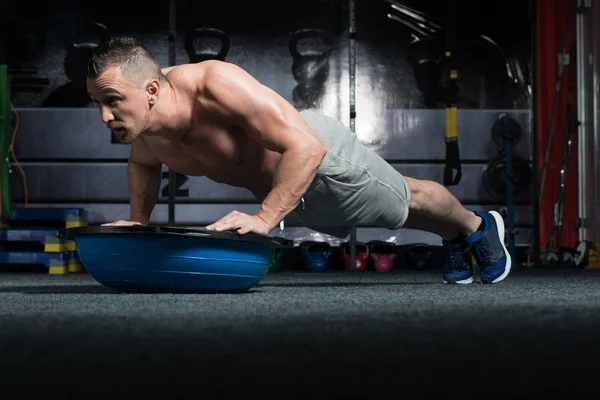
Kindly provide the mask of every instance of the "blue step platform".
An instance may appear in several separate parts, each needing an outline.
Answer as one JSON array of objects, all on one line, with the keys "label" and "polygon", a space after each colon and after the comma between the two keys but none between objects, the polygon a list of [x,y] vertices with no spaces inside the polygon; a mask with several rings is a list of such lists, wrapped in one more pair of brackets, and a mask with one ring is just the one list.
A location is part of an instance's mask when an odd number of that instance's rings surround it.
[{"label": "blue step platform", "polygon": [[58,207],[15,207],[11,217],[3,221],[7,226],[12,226],[11,222],[41,221],[62,221],[61,228],[67,228],[85,226],[87,225],[87,218],[85,210],[82,208]]},{"label": "blue step platform", "polygon": [[60,230],[56,228],[33,228],[0,228],[0,242],[30,242],[37,243],[41,246],[43,246],[45,252],[55,252],[76,251],[76,245],[74,241],[68,241],[59,239],[56,237]]},{"label": "blue step platform", "polygon": [[75,241],[58,240],[57,236],[60,229],[87,226],[87,217],[84,208],[62,207],[15,207],[11,216],[0,221],[0,264],[11,265],[44,265],[49,269],[49,274],[58,275],[81,271],[82,267],[78,257]]},{"label": "blue step platform", "polygon": [[49,274],[56,275],[61,275],[70,272],[78,272],[82,270],[82,265],[76,252],[49,253],[41,251],[0,251],[0,264],[14,264],[18,265],[31,264],[45,265],[49,270]]}]

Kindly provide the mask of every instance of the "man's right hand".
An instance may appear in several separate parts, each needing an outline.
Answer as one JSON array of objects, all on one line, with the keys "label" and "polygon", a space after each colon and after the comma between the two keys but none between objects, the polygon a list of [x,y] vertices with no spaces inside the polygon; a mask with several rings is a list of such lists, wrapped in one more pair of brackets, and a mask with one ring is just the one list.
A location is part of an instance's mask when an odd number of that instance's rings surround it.
[{"label": "man's right hand", "polygon": [[142,225],[144,225],[140,223],[135,221],[130,221],[120,220],[110,223],[103,224],[100,226],[125,226]]}]

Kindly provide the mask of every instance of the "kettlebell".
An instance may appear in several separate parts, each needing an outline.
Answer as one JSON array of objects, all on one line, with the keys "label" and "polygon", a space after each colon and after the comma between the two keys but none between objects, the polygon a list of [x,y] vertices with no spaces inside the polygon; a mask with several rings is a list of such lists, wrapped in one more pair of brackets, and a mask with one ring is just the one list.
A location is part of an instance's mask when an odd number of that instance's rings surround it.
[{"label": "kettlebell", "polygon": [[[317,106],[324,93],[325,83],[329,75],[329,58],[332,52],[332,38],[323,29],[301,29],[290,34],[288,44],[290,53],[293,59],[292,70],[292,75],[297,84],[293,92],[294,97],[299,106],[304,107],[313,107]],[[317,39],[323,43],[323,49],[313,47],[311,50],[301,51],[301,42],[309,39]]]},{"label": "kettlebell", "polygon": [[311,272],[323,272],[329,267],[329,260],[331,253],[331,249],[329,243],[323,242],[310,241],[302,244],[301,249],[303,257],[305,269]]},{"label": "kettlebell", "polygon": [[110,39],[110,34],[107,26],[99,22],[89,22],[84,24],[69,35],[65,43],[67,53],[64,62],[64,67],[65,73],[71,82],[73,87],[78,91],[83,91],[87,94],[86,79],[86,75],[88,62],[94,51],[101,45]]},{"label": "kettlebell", "polygon": [[427,268],[432,252],[430,248],[427,244],[417,243],[410,246],[407,252],[407,263],[409,268],[417,270],[423,270]]},{"label": "kettlebell", "polygon": [[443,88],[440,83],[443,75],[443,68],[441,63],[443,51],[439,39],[434,38],[422,38],[411,41],[408,47],[407,59],[412,68],[417,85],[422,94],[427,107],[430,108],[438,108],[438,104],[443,98]]},{"label": "kettlebell", "polygon": [[[367,259],[369,256],[369,251],[368,247],[365,243],[357,242],[356,245],[356,271],[363,271],[366,269]],[[350,248],[350,243],[347,242],[340,245],[342,252],[342,258],[344,262],[345,270],[352,271],[351,259]]]},{"label": "kettlebell", "polygon": [[[208,60],[217,60],[224,61],[230,49],[230,38],[224,31],[213,28],[196,28],[186,34],[185,43],[185,48],[191,63],[197,63]],[[211,38],[218,39],[220,43],[217,51],[203,50],[198,49],[195,42],[196,39],[208,39]]]},{"label": "kettlebell", "polygon": [[278,248],[274,250],[274,252],[273,256],[268,272],[271,273],[278,272],[282,269],[283,265],[284,252],[283,249]]},{"label": "kettlebell", "polygon": [[375,241],[370,243],[369,242],[370,247],[369,256],[372,262],[375,271],[380,272],[389,272],[393,270],[394,265],[394,261],[397,256],[395,245],[392,243],[381,241]]}]

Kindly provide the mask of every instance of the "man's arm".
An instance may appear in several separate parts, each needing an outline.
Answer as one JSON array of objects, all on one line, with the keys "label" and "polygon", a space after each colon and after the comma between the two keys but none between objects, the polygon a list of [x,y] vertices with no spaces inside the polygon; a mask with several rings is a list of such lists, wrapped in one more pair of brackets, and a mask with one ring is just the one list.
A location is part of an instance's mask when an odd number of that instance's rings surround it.
[{"label": "man's arm", "polygon": [[275,175],[273,188],[264,201],[257,215],[266,223],[270,231],[290,212],[295,208],[313,180],[320,164],[326,153],[326,148],[316,134],[304,121],[296,109],[275,92],[261,84],[244,71],[233,64],[220,63],[208,73],[204,92],[210,103],[208,107],[230,119],[232,123],[241,127],[264,147],[282,154]]},{"label": "man's arm", "polygon": [[128,164],[128,174],[130,197],[130,220],[138,222],[144,225],[148,225],[151,214],[157,202],[160,188],[162,163],[157,159],[151,155],[140,137],[137,139],[132,146],[131,152]]}]

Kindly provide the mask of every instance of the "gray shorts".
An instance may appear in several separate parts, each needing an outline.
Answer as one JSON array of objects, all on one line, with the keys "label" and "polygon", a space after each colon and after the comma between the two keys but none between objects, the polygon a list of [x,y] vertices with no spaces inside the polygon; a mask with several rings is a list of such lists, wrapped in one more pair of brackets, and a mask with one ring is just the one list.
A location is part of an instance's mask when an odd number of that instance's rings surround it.
[{"label": "gray shorts", "polygon": [[402,175],[376,153],[361,144],[354,133],[345,125],[334,119],[306,109],[300,113],[325,144],[328,151],[321,164],[313,181],[304,195],[299,205],[284,219],[285,223],[309,228],[319,232],[343,238],[348,236],[353,226],[374,226],[395,229],[402,227],[408,216],[408,208],[410,200],[410,192],[406,181]]}]

